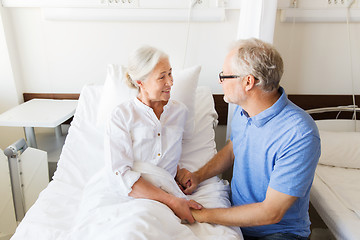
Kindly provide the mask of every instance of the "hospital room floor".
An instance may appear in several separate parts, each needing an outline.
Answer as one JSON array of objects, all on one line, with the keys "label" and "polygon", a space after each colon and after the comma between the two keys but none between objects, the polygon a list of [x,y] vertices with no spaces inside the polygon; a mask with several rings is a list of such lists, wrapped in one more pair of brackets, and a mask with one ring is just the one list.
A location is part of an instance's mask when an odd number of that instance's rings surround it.
[{"label": "hospital room floor", "polygon": [[62,131],[62,135],[60,138],[56,138],[55,135],[54,129],[48,128],[35,128],[35,131],[38,148],[47,152],[48,154],[49,181],[50,180],[51,180],[57,167],[57,163],[61,153],[62,147],[64,144],[67,133],[70,126],[69,124],[63,124],[61,125]]},{"label": "hospital room floor", "polygon": [[309,213],[311,222],[311,233],[310,240],[334,240],[336,239],[332,234],[323,221],[315,209],[310,203],[309,209]]},{"label": "hospital room floor", "polygon": [[[53,175],[56,170],[57,164],[61,151],[63,145],[65,140],[68,129],[71,126],[63,123],[62,128],[63,136],[57,140],[52,129],[37,128],[35,129],[36,133],[37,141],[39,149],[44,150],[48,152],[49,179],[50,181]],[[331,233],[316,211],[310,203],[309,213],[310,215],[312,233],[309,240],[335,240],[335,237]],[[220,139],[219,143],[224,141],[221,140],[223,139],[222,134],[216,131],[216,141]],[[224,146],[220,144],[217,144],[218,150]],[[232,176],[228,174],[223,177],[228,178],[226,177]]]}]

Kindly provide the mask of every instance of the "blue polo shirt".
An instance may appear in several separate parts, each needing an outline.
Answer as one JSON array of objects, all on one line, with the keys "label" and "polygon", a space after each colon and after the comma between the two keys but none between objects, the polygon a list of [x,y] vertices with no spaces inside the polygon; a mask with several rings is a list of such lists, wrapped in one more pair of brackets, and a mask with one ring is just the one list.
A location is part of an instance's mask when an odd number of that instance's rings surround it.
[{"label": "blue polo shirt", "polygon": [[231,198],[233,206],[262,202],[265,198],[268,187],[278,191],[298,198],[288,210],[280,222],[276,224],[254,227],[247,227],[241,228],[245,235],[259,237],[274,233],[283,232],[291,233],[306,237],[310,235],[310,222],[308,213],[310,189],[313,181],[314,174],[320,154],[320,139],[316,124],[308,114],[289,100],[282,87],[280,90],[281,96],[271,107],[253,117],[249,117],[245,110],[238,105],[235,109],[231,126],[232,130],[231,137],[235,157],[231,187]]}]

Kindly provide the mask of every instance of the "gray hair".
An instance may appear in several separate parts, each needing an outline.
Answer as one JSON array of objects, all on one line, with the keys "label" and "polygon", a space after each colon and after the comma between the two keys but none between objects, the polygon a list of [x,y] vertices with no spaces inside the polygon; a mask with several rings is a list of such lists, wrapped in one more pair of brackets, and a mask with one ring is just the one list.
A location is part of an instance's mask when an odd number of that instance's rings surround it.
[{"label": "gray hair", "polygon": [[142,46],[133,52],[129,57],[128,62],[128,66],[125,75],[127,82],[129,86],[138,89],[139,87],[136,81],[144,81],[152,71],[161,59],[168,58],[167,54],[160,50],[150,46]]},{"label": "gray hair", "polygon": [[270,44],[254,38],[250,38],[252,39],[240,40],[234,43],[231,49],[235,49],[236,53],[233,58],[231,63],[232,65],[231,67],[235,74],[242,76],[251,75],[260,81],[256,85],[260,86],[263,91],[268,92],[272,91],[279,88],[279,84],[284,70],[283,61],[278,51]]}]

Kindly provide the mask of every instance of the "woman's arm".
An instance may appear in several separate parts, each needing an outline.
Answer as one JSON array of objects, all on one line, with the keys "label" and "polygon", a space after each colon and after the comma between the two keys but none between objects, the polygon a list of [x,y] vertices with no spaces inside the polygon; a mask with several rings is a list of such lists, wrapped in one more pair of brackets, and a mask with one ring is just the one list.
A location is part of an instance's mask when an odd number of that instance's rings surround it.
[{"label": "woman's arm", "polygon": [[194,209],[198,209],[198,210],[202,208],[202,206],[196,202],[192,200],[188,200],[176,197],[156,187],[141,177],[137,181],[132,187],[132,191],[128,195],[135,198],[142,198],[155,200],[160,202],[166,205],[182,220],[184,220],[190,223],[194,223],[195,221],[191,213],[190,208]]}]

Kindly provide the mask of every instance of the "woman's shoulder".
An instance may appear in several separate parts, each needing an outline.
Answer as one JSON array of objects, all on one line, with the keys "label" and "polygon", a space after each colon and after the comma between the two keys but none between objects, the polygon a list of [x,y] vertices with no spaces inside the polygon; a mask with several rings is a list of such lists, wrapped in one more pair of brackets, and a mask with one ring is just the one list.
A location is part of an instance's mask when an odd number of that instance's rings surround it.
[{"label": "woman's shoulder", "polygon": [[170,99],[168,103],[169,106],[175,108],[177,108],[184,111],[188,111],[188,108],[184,103],[177,100]]},{"label": "woman's shoulder", "polygon": [[118,104],[113,110],[113,115],[114,113],[117,114],[124,113],[128,112],[133,111],[133,110],[135,106],[135,102],[134,100],[136,99],[130,99],[128,100],[127,100]]}]

